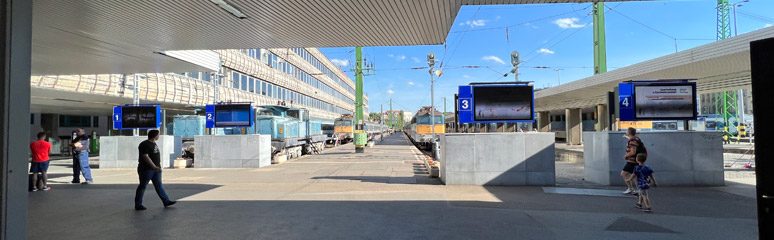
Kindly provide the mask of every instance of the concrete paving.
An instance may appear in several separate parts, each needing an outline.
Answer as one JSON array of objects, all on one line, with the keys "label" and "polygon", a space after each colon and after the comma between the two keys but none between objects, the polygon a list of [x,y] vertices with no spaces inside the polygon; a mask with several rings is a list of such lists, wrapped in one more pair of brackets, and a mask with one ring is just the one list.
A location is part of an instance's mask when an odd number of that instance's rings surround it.
[{"label": "concrete paving", "polygon": [[634,208],[635,197],[609,196],[616,188],[592,186],[606,191],[583,190],[588,186],[574,186],[582,189],[574,191],[563,188],[547,192],[541,187],[443,186],[438,179],[429,178],[418,160],[421,153],[412,147],[403,136],[396,133],[362,154],[355,154],[352,144],[326,150],[322,155],[312,155],[280,165],[254,169],[163,169],[166,192],[180,202],[173,207],[164,209],[151,187],[146,191],[145,200],[146,211],[133,211],[133,198],[137,177],[134,169],[93,169],[95,185],[66,184],[71,180],[70,160],[53,161],[51,172],[51,192],[29,192],[28,239],[34,239],[757,239],[755,199],[745,195],[750,182],[736,182],[725,187],[707,188],[656,188],[651,191],[654,213],[646,214]]}]

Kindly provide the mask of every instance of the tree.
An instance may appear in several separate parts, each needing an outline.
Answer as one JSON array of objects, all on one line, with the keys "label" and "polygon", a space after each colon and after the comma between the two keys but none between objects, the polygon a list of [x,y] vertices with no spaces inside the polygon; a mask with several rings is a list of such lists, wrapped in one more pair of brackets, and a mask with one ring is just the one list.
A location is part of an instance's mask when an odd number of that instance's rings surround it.
[{"label": "tree", "polygon": [[378,121],[380,120],[380,115],[381,114],[372,112],[370,113],[369,114],[368,120],[371,122]]}]

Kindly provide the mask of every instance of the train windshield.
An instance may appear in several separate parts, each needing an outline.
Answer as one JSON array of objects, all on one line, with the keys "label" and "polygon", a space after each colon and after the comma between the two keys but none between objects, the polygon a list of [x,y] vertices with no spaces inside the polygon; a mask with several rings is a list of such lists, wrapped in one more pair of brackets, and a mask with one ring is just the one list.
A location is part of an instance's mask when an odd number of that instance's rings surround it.
[{"label": "train windshield", "polygon": [[[417,119],[417,124],[432,124],[431,117],[430,115],[425,115],[427,116],[418,116]],[[443,118],[441,115],[437,115],[436,117],[435,115],[435,124],[442,124],[443,120]]]},{"label": "train windshield", "polygon": [[325,124],[327,125],[322,125],[322,130],[334,130],[334,126],[333,125],[329,125]]},{"label": "train windshield", "polygon": [[352,126],[352,120],[338,120],[336,121],[335,122],[335,126]]}]

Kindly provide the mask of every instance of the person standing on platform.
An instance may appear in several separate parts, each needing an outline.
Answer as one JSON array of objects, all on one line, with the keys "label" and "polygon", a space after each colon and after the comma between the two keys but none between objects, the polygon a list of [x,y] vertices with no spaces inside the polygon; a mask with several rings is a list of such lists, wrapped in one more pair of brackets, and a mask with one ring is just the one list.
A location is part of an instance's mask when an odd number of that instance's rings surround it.
[{"label": "person standing on platform", "polygon": [[636,185],[630,180],[631,175],[634,171],[635,167],[637,164],[636,155],[640,153],[647,155],[647,152],[644,145],[640,139],[640,138],[636,136],[636,128],[629,127],[624,137],[627,138],[626,153],[624,157],[626,163],[621,173],[621,175],[627,186],[627,190],[622,193],[627,194],[637,194],[636,189]]},{"label": "person standing on platform", "polygon": [[82,184],[89,184],[93,183],[93,179],[91,175],[90,167],[89,162],[89,152],[90,140],[88,135],[86,135],[84,129],[80,128],[76,130],[76,138],[72,140],[71,144],[73,156],[73,178],[72,183],[80,183],[80,178],[81,172],[85,180]]},{"label": "person standing on platform", "polygon": [[162,185],[162,170],[160,167],[160,152],[156,143],[159,137],[159,130],[150,130],[148,133],[148,139],[142,142],[138,147],[139,153],[138,166],[137,170],[139,177],[139,184],[136,190],[135,203],[135,210],[146,210],[147,208],[142,205],[142,202],[145,190],[149,181],[152,181],[156,192],[162,201],[164,207],[168,207],[175,204],[176,202],[169,199]]},{"label": "person standing on platform", "polygon": [[[40,190],[45,191],[52,189],[47,186],[47,172],[49,165],[49,153],[52,147],[52,146],[49,142],[45,141],[47,135],[43,132],[39,132],[37,135],[38,140],[30,144],[30,148],[32,157],[32,160],[30,172],[32,173],[32,182],[33,186],[32,191]],[[40,176],[40,184],[38,184],[38,176]]]}]

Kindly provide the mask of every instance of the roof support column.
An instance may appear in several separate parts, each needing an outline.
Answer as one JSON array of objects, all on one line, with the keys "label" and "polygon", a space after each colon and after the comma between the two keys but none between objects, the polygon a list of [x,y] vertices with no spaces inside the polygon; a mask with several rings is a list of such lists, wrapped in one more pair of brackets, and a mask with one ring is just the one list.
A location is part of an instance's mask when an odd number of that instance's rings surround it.
[{"label": "roof support column", "polygon": [[26,234],[28,187],[27,161],[29,150],[27,138],[30,130],[30,92],[31,58],[32,16],[32,1],[24,0],[0,0],[0,32],[4,34],[0,41],[0,55],[3,59],[0,68],[0,102],[3,112],[0,118],[0,156],[1,160],[0,166],[0,239],[26,239]]},{"label": "roof support column", "polygon": [[549,132],[550,130],[550,112],[546,111],[542,111],[544,112],[538,112],[538,116],[537,125],[538,131],[543,132]]},{"label": "roof support column", "polygon": [[609,128],[607,120],[607,106],[603,104],[600,104],[596,106],[596,113],[597,127],[596,131],[605,131],[609,130]]},{"label": "roof support column", "polygon": [[568,145],[580,145],[581,143],[582,124],[581,117],[581,109],[577,108],[573,108],[571,109],[565,109],[566,117],[566,141]]}]

